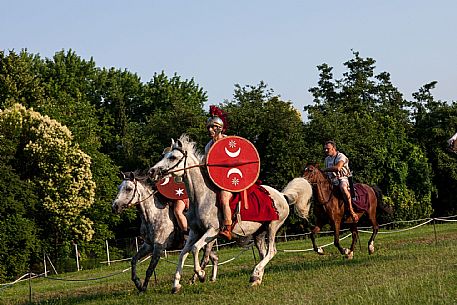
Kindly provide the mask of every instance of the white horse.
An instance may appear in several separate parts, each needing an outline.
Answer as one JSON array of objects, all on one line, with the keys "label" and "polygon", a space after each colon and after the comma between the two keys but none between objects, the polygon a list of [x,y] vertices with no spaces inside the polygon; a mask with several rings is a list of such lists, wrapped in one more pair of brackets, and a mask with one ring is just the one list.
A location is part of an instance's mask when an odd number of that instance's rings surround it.
[{"label": "white horse", "polygon": [[457,133],[456,133],[447,141],[448,143],[448,149],[453,152],[456,152],[457,154]]},{"label": "white horse", "polygon": [[[187,189],[190,201],[189,219],[191,231],[186,244],[180,254],[173,284],[172,292],[177,293],[181,288],[180,281],[185,260],[191,250],[194,256],[194,271],[201,281],[205,278],[205,274],[200,265],[198,259],[199,250],[206,244],[216,239],[223,220],[222,212],[216,207],[216,200],[218,189],[209,177],[203,162],[204,156],[196,152],[195,143],[190,141],[186,135],[182,135],[177,142],[173,142],[171,152],[166,154],[151,170],[157,176],[166,173],[172,173],[179,176],[183,176]],[[259,253],[260,261],[255,267],[249,279],[253,286],[260,285],[262,281],[265,267],[277,252],[275,244],[276,233],[289,214],[289,207],[288,200],[300,210],[309,210],[309,201],[312,195],[311,185],[304,178],[295,178],[282,193],[271,187],[264,185],[273,200],[276,209],[279,215],[279,219],[264,223],[249,221],[238,222],[233,228],[232,237],[236,239],[252,235]],[[306,211],[297,213],[308,215]]]},{"label": "white horse", "polygon": [[[169,249],[176,248],[183,239],[183,235],[180,231],[172,208],[165,201],[163,197],[159,197],[156,192],[152,190],[146,182],[147,177],[135,177],[135,173],[131,172],[126,175],[121,172],[123,180],[119,187],[119,191],[117,196],[112,205],[113,212],[120,213],[125,209],[136,205],[141,217],[141,225],[140,232],[144,240],[143,244],[138,251],[132,258],[131,263],[131,278],[137,288],[141,292],[146,291],[150,278],[159,262],[160,256],[165,249]],[[207,265],[210,259],[213,264],[211,281],[216,280],[218,258],[216,254],[211,251],[214,242],[208,244],[205,250],[205,254],[202,260],[203,269]],[[139,260],[152,252],[152,257],[145,276],[143,285],[136,273],[136,265]],[[195,275],[191,280],[193,283],[196,279]]]}]

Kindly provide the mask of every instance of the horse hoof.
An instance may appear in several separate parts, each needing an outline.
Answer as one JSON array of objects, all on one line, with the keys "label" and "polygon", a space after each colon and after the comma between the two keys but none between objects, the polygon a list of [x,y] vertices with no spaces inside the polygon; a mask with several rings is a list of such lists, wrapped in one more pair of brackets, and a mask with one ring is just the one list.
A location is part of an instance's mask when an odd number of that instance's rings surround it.
[{"label": "horse hoof", "polygon": [[188,284],[191,285],[195,284],[196,282],[196,275],[194,276],[193,277],[189,279]]},{"label": "horse hoof", "polygon": [[176,294],[180,292],[181,288],[181,286],[175,286],[177,287],[173,287],[172,290],[172,294]]},{"label": "horse hoof", "polygon": [[262,281],[260,277],[256,276],[251,276],[250,280],[251,286],[251,287],[255,287],[260,285]]},{"label": "horse hoof", "polygon": [[206,273],[203,269],[198,275],[199,280],[202,284],[203,283],[206,281]]},{"label": "horse hoof", "polygon": [[323,248],[321,247],[319,247],[317,251],[318,254],[320,255],[324,255],[325,254]]},{"label": "horse hoof", "polygon": [[373,254],[375,252],[375,248],[374,245],[369,245],[368,250],[369,255]]}]

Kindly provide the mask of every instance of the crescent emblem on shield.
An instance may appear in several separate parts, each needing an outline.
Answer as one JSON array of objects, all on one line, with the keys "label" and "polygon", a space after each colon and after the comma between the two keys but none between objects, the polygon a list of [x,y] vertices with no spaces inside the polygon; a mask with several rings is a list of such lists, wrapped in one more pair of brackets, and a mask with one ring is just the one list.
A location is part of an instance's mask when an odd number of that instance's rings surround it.
[{"label": "crescent emblem on shield", "polygon": [[232,168],[228,171],[227,176],[228,179],[230,175],[233,174],[238,174],[242,179],[243,177],[243,175],[241,171],[237,168]]},{"label": "crescent emblem on shield", "polygon": [[232,158],[235,158],[239,156],[241,151],[241,148],[238,148],[238,150],[234,152],[230,152],[225,146],[225,151],[228,156]]},{"label": "crescent emblem on shield", "polygon": [[167,178],[164,178],[164,181],[159,185],[163,185],[162,186],[167,184],[169,181],[169,177],[165,177]]}]

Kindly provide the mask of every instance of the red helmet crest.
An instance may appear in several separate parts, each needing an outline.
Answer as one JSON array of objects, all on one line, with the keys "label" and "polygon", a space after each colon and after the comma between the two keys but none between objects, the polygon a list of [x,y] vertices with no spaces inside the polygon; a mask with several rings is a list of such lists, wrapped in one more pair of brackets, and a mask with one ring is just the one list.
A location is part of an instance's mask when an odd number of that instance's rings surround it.
[{"label": "red helmet crest", "polygon": [[211,117],[208,120],[207,124],[210,123],[216,123],[220,125],[221,125],[218,119],[217,121],[217,117],[218,118],[222,121],[222,131],[224,132],[226,131],[228,126],[227,123],[227,113],[221,109],[214,105],[212,105],[210,106],[210,110],[209,112]]}]

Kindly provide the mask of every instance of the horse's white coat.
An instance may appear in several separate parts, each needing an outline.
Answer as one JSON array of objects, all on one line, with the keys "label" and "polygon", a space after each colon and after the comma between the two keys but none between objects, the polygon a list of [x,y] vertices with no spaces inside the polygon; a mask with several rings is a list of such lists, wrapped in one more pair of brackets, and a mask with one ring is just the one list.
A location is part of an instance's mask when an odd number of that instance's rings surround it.
[{"label": "horse's white coat", "polygon": [[[172,290],[177,293],[181,287],[180,283],[183,265],[188,254],[191,249],[194,256],[194,271],[200,278],[205,277],[198,260],[199,250],[207,243],[216,239],[223,220],[222,214],[216,206],[216,198],[218,189],[210,179],[203,164],[204,157],[196,151],[194,142],[190,141],[186,135],[182,135],[178,141],[172,143],[172,151],[168,154],[151,169],[156,172],[165,172],[171,169],[175,175],[184,177],[190,201],[189,218],[189,225],[192,230],[188,240],[180,255]],[[300,214],[308,214],[312,189],[309,183],[303,178],[296,178],[284,189],[284,194],[268,186],[263,186],[268,190],[278,212],[279,219],[263,225],[257,222],[244,221],[233,228],[233,237],[237,238],[240,236],[253,235],[260,257],[260,262],[255,266],[250,279],[253,286],[258,285],[262,282],[265,265],[276,255],[275,237],[277,232],[289,214],[289,206],[284,196],[288,197],[292,204],[296,204]]]}]

